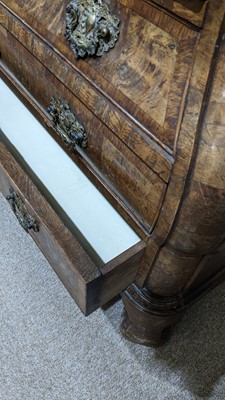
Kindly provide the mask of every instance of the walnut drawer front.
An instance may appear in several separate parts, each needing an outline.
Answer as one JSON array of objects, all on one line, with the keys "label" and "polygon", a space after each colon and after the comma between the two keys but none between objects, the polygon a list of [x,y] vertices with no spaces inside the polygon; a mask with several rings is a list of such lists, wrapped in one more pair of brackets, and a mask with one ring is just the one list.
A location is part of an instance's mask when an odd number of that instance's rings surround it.
[{"label": "walnut drawer front", "polygon": [[[66,14],[67,1],[59,0],[56,4],[49,0],[30,1],[18,0],[0,1],[22,21],[26,24],[41,38],[75,70],[86,79],[140,129],[150,138],[159,144],[169,152],[174,151],[188,83],[194,58],[196,42],[198,33],[145,1],[121,0],[111,0],[109,8],[112,14],[117,16],[120,20],[120,33],[119,38],[114,47],[100,57],[75,58],[68,41],[65,36]],[[33,40],[27,41],[21,29],[15,27],[15,22],[2,7],[0,17],[2,25],[8,29],[20,40],[26,43],[32,53],[39,57],[42,50],[35,48]],[[46,59],[41,62],[48,63],[46,51]]]},{"label": "walnut drawer front", "polygon": [[[60,147],[44,130],[25,107],[7,87],[1,80],[1,91],[6,99],[1,100],[3,113],[0,119],[0,125],[2,129],[0,133],[0,189],[7,198],[21,225],[29,232],[52,265],[58,275],[84,313],[88,314],[113,297],[130,284],[134,277],[144,249],[145,245],[136,234],[93,186],[75,165]],[[17,120],[10,122],[6,112],[8,100],[12,108],[17,110]],[[29,141],[29,129],[36,133],[36,139]],[[10,152],[12,152],[26,170],[26,174]],[[63,165],[58,162],[61,158]]]},{"label": "walnut drawer front", "polygon": [[[104,187],[106,184],[119,200],[123,209],[122,213],[128,215],[137,224],[148,233],[153,229],[161,207],[166,188],[165,182],[145,164],[115,135],[65,86],[42,64],[15,39],[7,32],[7,39],[4,43],[2,38],[0,70],[9,75],[12,81],[19,80],[22,85],[21,90],[25,89],[32,100],[39,107],[42,123],[51,130],[51,134],[58,140],[58,136],[56,132],[50,129],[53,125],[50,114],[47,113],[47,109],[50,103],[51,97],[61,100],[67,103],[76,116],[80,124],[82,124],[88,134],[88,146],[84,149],[77,147],[77,151],[81,156],[80,163],[84,158],[86,163],[94,167],[95,173],[100,174]],[[77,155],[70,152],[70,156],[76,161]],[[62,146],[66,149],[64,142],[59,142]],[[35,78],[38,75],[38,85]]]}]

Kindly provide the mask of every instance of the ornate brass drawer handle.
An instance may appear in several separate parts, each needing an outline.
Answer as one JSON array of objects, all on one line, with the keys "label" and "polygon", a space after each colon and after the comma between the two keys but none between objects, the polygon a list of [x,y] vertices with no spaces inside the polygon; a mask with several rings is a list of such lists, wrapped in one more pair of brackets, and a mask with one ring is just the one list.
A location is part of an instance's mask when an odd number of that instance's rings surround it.
[{"label": "ornate brass drawer handle", "polygon": [[53,122],[55,129],[61,138],[69,148],[75,151],[77,145],[83,148],[87,148],[88,140],[87,135],[84,128],[77,120],[75,116],[71,111],[67,103],[57,99],[51,98],[50,104],[48,107],[48,111],[53,118]]},{"label": "ornate brass drawer handle", "polygon": [[95,55],[100,56],[105,52],[114,47],[119,35],[119,19],[115,16],[110,14],[108,7],[100,0],[72,0],[67,7],[66,20],[66,30],[65,35],[70,42],[70,46],[74,52],[76,58]]},{"label": "ornate brass drawer handle", "polygon": [[40,231],[39,230],[38,226],[35,220],[29,213],[27,210],[25,205],[19,195],[15,192],[13,188],[10,188],[9,193],[9,194],[6,198],[8,201],[12,209],[20,224],[24,229],[27,233],[30,229],[32,229],[36,232]]}]

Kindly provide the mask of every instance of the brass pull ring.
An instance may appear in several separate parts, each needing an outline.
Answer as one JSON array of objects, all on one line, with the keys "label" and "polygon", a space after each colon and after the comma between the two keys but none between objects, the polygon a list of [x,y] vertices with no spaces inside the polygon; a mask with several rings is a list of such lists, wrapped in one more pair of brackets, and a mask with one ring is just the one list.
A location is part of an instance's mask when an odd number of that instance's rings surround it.
[{"label": "brass pull ring", "polygon": [[38,226],[35,220],[29,213],[27,210],[25,205],[19,195],[15,192],[13,188],[10,188],[9,193],[6,198],[10,205],[12,210],[20,224],[27,233],[30,229],[32,229],[36,232],[40,231],[39,230]]},{"label": "brass pull ring", "polygon": [[119,35],[119,28],[120,20],[115,16],[110,14],[109,10],[106,4],[104,4],[102,0],[72,0],[68,5],[66,9],[66,30],[65,34],[75,55],[76,58],[95,55],[100,57],[105,52],[114,47]]}]

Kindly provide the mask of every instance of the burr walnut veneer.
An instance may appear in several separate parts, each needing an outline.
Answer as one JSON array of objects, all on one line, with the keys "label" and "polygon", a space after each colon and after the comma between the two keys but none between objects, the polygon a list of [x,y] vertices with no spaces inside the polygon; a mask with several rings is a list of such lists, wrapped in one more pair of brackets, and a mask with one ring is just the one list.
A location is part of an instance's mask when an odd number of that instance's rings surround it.
[{"label": "burr walnut veneer", "polygon": [[[58,0],[54,2],[47,0],[0,0],[0,76],[7,86],[37,119],[45,133],[75,168],[79,168],[102,197],[121,219],[117,229],[131,229],[134,241],[110,259],[105,260],[68,216],[69,209],[61,207],[48,186],[44,187],[23,154],[23,148],[11,141],[10,124],[4,128],[0,112],[0,187],[9,202],[21,224],[33,237],[83,312],[87,315],[122,291],[125,308],[122,332],[130,340],[147,345],[159,344],[171,325],[183,315],[187,306],[225,278],[225,68],[224,25],[225,0],[109,0]],[[28,137],[46,171],[49,163],[38,154],[35,132],[31,129]],[[114,221],[113,215],[105,223],[109,232]],[[79,204],[79,213],[85,215],[88,206]],[[96,236],[104,236],[103,230],[96,224]],[[13,112],[11,118],[17,120],[20,112]],[[113,246],[115,232],[107,241]],[[62,162],[56,166],[63,171],[64,166]],[[76,196],[70,200],[76,208]],[[94,203],[91,194],[87,203]],[[96,210],[102,206],[96,201]]]}]

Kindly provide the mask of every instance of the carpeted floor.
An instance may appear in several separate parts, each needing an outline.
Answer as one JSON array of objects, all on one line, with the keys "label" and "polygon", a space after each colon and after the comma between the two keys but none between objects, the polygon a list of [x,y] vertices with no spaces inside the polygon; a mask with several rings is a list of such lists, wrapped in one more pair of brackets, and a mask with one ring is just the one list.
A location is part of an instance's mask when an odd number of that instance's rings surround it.
[{"label": "carpeted floor", "polygon": [[181,321],[173,330],[173,336],[164,346],[158,349],[147,348],[127,342],[120,336],[119,327],[122,308],[121,300],[105,310],[99,310],[87,318],[83,316],[51,268],[30,237],[19,226],[6,201],[0,196],[0,341],[0,400],[156,400],[225,399],[225,284],[222,284],[192,307]]}]

